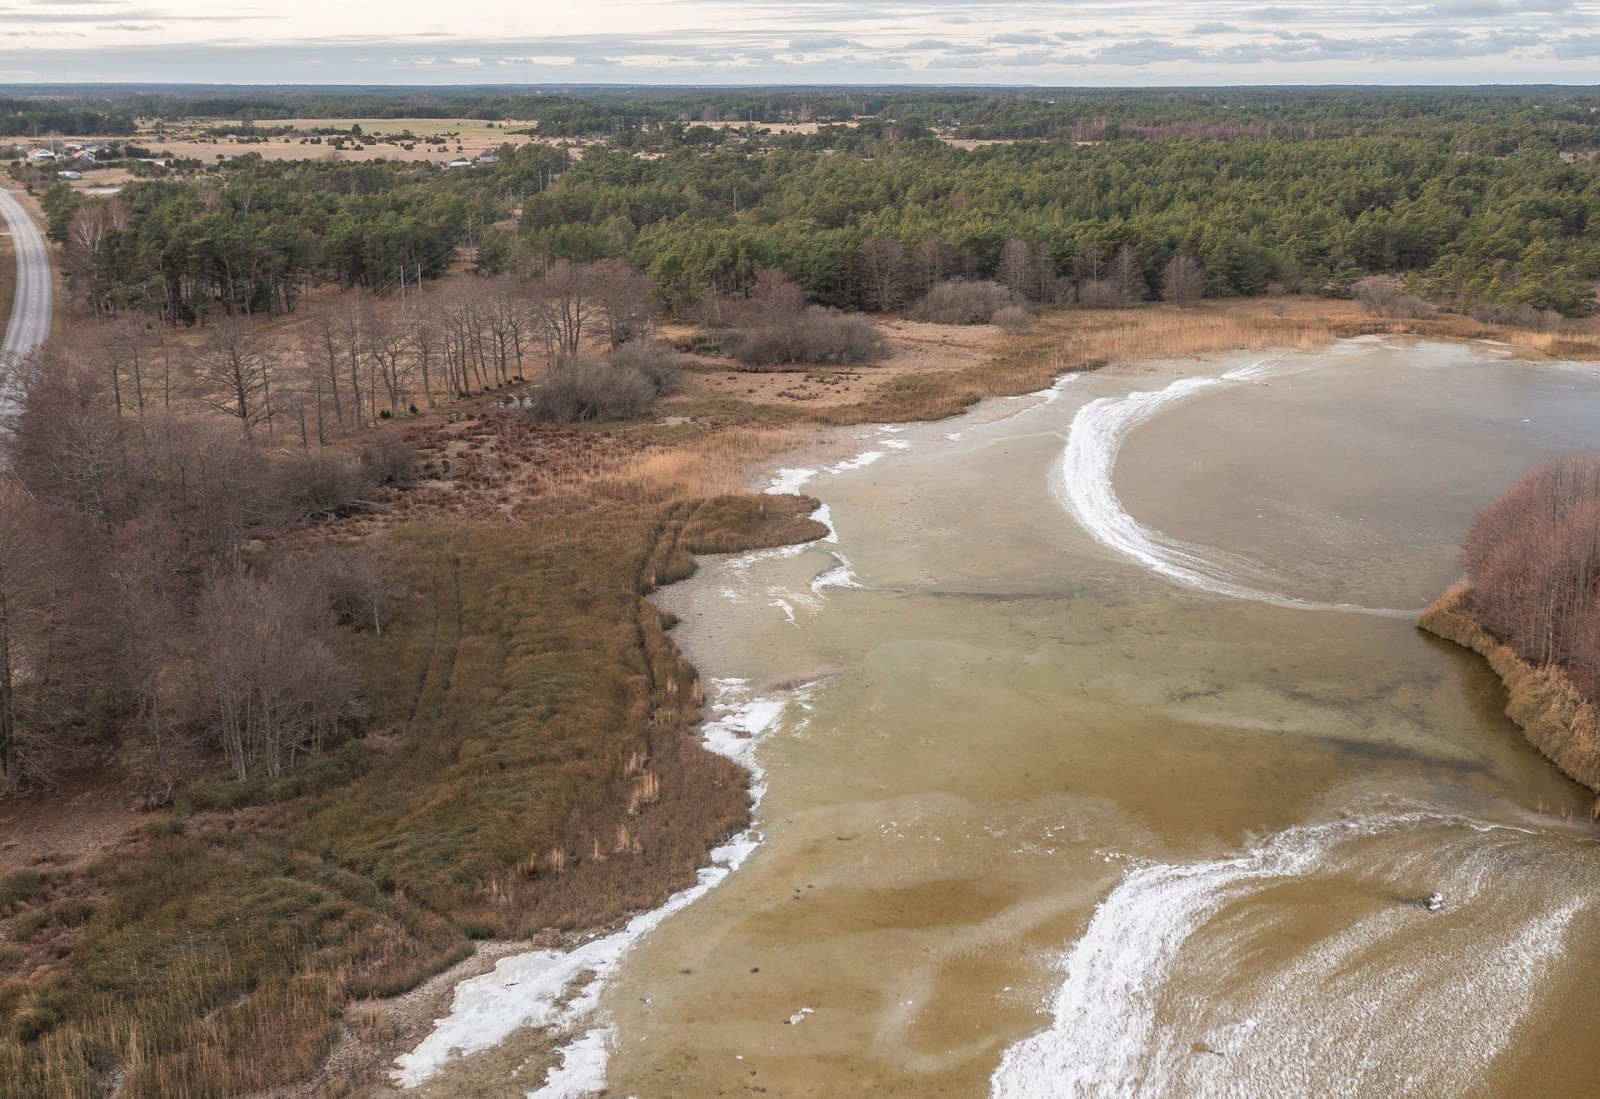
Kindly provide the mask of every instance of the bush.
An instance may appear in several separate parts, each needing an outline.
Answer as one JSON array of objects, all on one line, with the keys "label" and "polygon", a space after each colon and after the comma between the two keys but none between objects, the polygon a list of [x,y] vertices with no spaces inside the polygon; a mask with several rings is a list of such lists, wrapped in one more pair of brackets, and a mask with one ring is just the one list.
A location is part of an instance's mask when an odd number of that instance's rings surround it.
[{"label": "bush", "polygon": [[743,365],[756,368],[819,364],[850,365],[878,361],[886,352],[885,341],[875,325],[864,318],[818,307],[812,307],[789,319],[732,333],[723,342],[724,350]]},{"label": "bush", "polygon": [[681,387],[687,359],[671,345],[660,340],[636,340],[621,344],[610,352],[606,359],[614,366],[636,370],[651,382],[658,396],[665,396],[677,391]]},{"label": "bush", "polygon": [[1086,280],[1080,285],[1078,293],[1079,304],[1089,308],[1119,308],[1128,305],[1128,300],[1122,289],[1112,280]]},{"label": "bush", "polygon": [[393,616],[393,601],[388,592],[381,565],[369,546],[360,550],[329,547],[316,549],[282,562],[279,566],[297,585],[318,589],[322,600],[340,624],[380,634]]},{"label": "bush", "polygon": [[1033,315],[1025,309],[1017,306],[1006,306],[996,311],[991,318],[991,323],[1011,334],[1018,334],[1031,328],[1035,321]]},{"label": "bush", "polygon": [[564,422],[630,419],[647,414],[653,407],[657,398],[656,384],[638,369],[604,360],[579,359],[557,365],[532,396],[530,410],[534,418]]},{"label": "bush", "polygon": [[1428,319],[1437,315],[1439,309],[1422,299],[1405,293],[1402,281],[1394,276],[1376,275],[1357,280],[1352,289],[1356,299],[1365,311],[1375,316],[1408,319]]},{"label": "bush", "polygon": [[912,310],[914,319],[933,323],[958,325],[989,323],[998,311],[1013,304],[1012,294],[997,282],[956,280],[936,284]]},{"label": "bush", "polygon": [[1529,305],[1500,305],[1485,303],[1471,307],[1469,315],[1480,322],[1503,325],[1539,331],[1546,331],[1558,328],[1563,318],[1553,310],[1542,310]]},{"label": "bush", "polygon": [[408,488],[414,485],[419,458],[415,449],[398,439],[383,439],[365,448],[361,458],[361,464],[368,478],[376,485],[387,485],[399,488]]},{"label": "bush", "polygon": [[338,455],[320,453],[289,458],[282,466],[282,484],[285,501],[297,519],[305,521],[334,517],[349,513],[356,504],[364,499],[375,484],[364,462]]}]

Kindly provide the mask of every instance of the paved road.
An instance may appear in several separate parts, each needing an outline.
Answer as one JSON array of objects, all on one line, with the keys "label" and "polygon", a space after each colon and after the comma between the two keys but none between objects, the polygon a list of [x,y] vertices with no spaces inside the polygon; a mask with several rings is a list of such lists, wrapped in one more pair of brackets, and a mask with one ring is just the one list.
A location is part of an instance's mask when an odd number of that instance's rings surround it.
[{"label": "paved road", "polygon": [[27,354],[43,344],[49,333],[52,311],[52,280],[49,256],[44,239],[35,222],[9,191],[0,188],[0,209],[12,235],[17,267],[17,281],[10,319],[0,351],[0,361]]}]

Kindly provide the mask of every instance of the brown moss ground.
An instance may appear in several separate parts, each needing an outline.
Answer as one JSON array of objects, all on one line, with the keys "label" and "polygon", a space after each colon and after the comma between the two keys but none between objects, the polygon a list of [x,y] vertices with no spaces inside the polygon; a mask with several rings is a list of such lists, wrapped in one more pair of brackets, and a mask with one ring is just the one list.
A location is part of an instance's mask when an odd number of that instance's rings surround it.
[{"label": "brown moss ground", "polygon": [[1418,627],[1481,654],[1504,683],[1508,692],[1506,715],[1520,727],[1528,741],[1568,776],[1600,795],[1600,711],[1576,689],[1558,667],[1534,667],[1478,625],[1471,611],[1471,588],[1463,583],[1451,589],[1420,616]]}]

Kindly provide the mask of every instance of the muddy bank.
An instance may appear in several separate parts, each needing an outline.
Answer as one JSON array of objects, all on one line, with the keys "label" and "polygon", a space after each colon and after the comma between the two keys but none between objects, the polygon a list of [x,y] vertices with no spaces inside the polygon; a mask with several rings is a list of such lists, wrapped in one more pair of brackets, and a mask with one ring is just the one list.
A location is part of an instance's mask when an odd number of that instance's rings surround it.
[{"label": "muddy bank", "polygon": [[1418,619],[1419,628],[1481,654],[1504,683],[1509,694],[1505,713],[1521,728],[1527,740],[1567,776],[1600,794],[1600,716],[1594,704],[1584,699],[1557,668],[1532,666],[1481,628],[1471,615],[1471,588],[1464,583],[1451,588]]}]

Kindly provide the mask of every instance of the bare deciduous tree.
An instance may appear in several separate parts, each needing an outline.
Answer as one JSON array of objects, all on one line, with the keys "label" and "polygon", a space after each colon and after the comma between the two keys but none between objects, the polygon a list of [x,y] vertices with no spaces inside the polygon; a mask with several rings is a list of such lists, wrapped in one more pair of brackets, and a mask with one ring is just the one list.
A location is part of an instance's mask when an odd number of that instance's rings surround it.
[{"label": "bare deciduous tree", "polygon": [[14,483],[0,479],[0,783],[13,786],[21,777],[21,726],[18,697],[22,679],[40,671],[40,655],[34,646],[42,623],[48,617],[49,579],[54,557],[47,518],[30,495]]},{"label": "bare deciduous tree", "polygon": [[1039,281],[1034,249],[1025,242],[1014,238],[1006,242],[1001,251],[997,272],[997,281],[1006,288],[1015,300],[1020,301],[1035,297]]},{"label": "bare deciduous tree", "polygon": [[1196,258],[1191,253],[1181,252],[1171,258],[1164,269],[1162,285],[1162,297],[1166,300],[1185,307],[1191,305],[1203,296],[1205,284],[1205,272]]},{"label": "bare deciduous tree", "polygon": [[244,319],[224,318],[215,324],[207,341],[191,360],[195,396],[203,402],[237,420],[246,439],[253,439],[257,426],[265,424],[270,438],[273,428],[272,381],[277,359],[267,339],[254,323]]},{"label": "bare deciduous tree", "polygon": [[206,715],[230,768],[241,779],[259,762],[273,778],[301,751],[318,751],[349,714],[358,697],[357,677],[333,636],[333,614],[317,598],[318,588],[287,571],[267,576],[234,576],[213,585],[200,610],[197,664]]},{"label": "bare deciduous tree", "polygon": [[1117,291],[1121,304],[1131,304],[1143,301],[1149,296],[1150,286],[1134,248],[1124,243],[1118,250],[1112,265],[1110,278]]},{"label": "bare deciduous tree", "polygon": [[915,248],[912,257],[912,277],[914,284],[913,290],[916,296],[925,295],[936,285],[950,279],[967,274],[955,247],[943,238],[934,236],[924,239]]},{"label": "bare deciduous tree", "polygon": [[570,358],[578,354],[585,327],[594,316],[599,304],[595,298],[592,276],[584,265],[562,260],[554,264],[539,281],[538,288],[544,322],[551,333],[558,357]]},{"label": "bare deciduous tree", "polygon": [[623,259],[600,260],[590,266],[589,276],[600,315],[606,325],[608,345],[614,348],[629,340],[648,334],[651,318],[651,297],[656,284]]},{"label": "bare deciduous tree", "polygon": [[869,310],[882,312],[897,309],[905,303],[909,283],[910,260],[899,241],[886,237],[875,237],[865,241],[856,254],[855,267],[863,307]]}]

